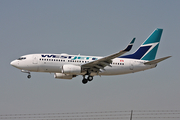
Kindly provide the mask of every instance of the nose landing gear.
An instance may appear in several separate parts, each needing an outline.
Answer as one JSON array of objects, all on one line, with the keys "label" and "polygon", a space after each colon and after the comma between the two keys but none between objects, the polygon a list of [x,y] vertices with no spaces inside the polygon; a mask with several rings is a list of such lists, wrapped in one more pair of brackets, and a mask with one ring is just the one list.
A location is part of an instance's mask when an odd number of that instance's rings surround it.
[{"label": "nose landing gear", "polygon": [[30,73],[27,77],[29,80],[31,77]]},{"label": "nose landing gear", "polygon": [[30,79],[31,77],[31,76],[30,72],[25,70],[21,70],[21,72],[26,73],[28,73],[27,78]]}]

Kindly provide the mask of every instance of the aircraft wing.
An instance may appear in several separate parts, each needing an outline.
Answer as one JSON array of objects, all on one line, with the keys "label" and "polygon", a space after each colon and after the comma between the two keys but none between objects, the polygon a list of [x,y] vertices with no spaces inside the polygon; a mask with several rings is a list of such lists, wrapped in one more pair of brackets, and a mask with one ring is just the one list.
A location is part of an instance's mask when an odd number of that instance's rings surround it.
[{"label": "aircraft wing", "polygon": [[112,59],[113,59],[122,55],[127,52],[131,50],[132,47],[135,40],[135,38],[133,38],[126,48],[123,50],[121,50],[121,51],[105,57],[99,59],[82,65],[80,66],[84,69],[90,69],[91,71],[98,72],[101,70],[99,69],[105,70],[104,67],[108,66],[112,67],[111,66],[110,64],[112,63]]}]

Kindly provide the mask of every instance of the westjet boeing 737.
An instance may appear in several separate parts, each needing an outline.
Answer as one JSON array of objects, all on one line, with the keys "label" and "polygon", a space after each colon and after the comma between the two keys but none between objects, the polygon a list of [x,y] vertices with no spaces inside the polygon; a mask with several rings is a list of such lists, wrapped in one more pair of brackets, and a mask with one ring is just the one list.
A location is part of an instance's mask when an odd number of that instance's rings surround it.
[{"label": "westjet boeing 737", "polygon": [[155,59],[158,48],[162,33],[163,29],[156,29],[142,44],[133,54],[126,55],[122,55],[125,53],[131,50],[132,47],[135,40],[135,38],[131,41],[127,47],[119,52],[104,57],[94,56],[75,55],[63,54],[31,54],[22,56],[19,58],[11,62],[10,64],[15,67],[21,70],[21,72],[28,73],[28,78],[31,78],[30,72],[43,72],[54,73],[54,77],[60,79],[71,79],[79,75],[82,75],[83,77],[82,83],[85,84],[89,81],[92,81],[94,76],[97,75],[101,76],[102,75],[118,75],[132,73],[142,71],[156,67],[158,63],[170,57],[172,56],[169,56],[158,59]]}]

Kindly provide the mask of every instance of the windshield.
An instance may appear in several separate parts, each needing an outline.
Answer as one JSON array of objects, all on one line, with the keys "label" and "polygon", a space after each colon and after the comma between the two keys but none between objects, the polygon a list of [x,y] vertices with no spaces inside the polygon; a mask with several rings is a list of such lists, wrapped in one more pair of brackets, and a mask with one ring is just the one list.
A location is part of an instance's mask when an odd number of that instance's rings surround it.
[{"label": "windshield", "polygon": [[21,57],[16,60],[22,60],[27,58],[25,57]]}]

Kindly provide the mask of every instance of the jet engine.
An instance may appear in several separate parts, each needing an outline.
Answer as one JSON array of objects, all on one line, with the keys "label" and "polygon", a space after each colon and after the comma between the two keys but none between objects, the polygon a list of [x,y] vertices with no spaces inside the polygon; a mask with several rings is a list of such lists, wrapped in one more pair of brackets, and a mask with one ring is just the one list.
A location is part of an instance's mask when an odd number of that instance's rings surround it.
[{"label": "jet engine", "polygon": [[62,68],[62,73],[66,74],[77,75],[81,73],[81,66],[74,65],[66,64],[68,65],[63,65]]},{"label": "jet engine", "polygon": [[61,79],[73,79],[71,78],[76,77],[76,75],[65,74],[61,73],[55,73],[54,76],[54,78]]}]

